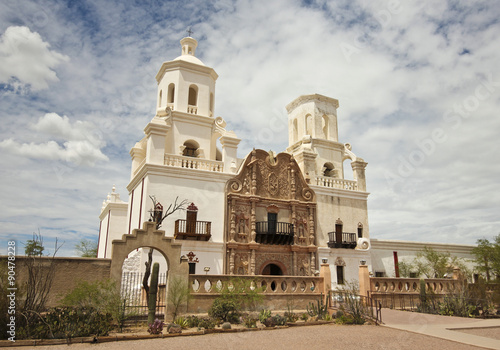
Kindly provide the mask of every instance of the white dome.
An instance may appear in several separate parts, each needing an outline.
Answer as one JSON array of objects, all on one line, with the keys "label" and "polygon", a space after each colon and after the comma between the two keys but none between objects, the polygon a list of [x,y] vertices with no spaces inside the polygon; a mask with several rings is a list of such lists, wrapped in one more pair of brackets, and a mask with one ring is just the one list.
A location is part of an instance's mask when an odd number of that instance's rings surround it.
[{"label": "white dome", "polygon": [[178,56],[178,57],[174,59],[174,61],[181,60],[192,63],[200,65],[205,66],[203,62],[199,59],[196,57],[192,55],[184,54],[185,55]]}]

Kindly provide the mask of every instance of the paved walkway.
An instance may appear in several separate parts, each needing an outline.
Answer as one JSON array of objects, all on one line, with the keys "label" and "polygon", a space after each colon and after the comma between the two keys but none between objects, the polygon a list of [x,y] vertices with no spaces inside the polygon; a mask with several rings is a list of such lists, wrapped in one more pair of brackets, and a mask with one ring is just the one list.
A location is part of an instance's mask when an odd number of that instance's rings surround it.
[{"label": "paved walkway", "polygon": [[[425,314],[406,311],[400,311],[388,309],[382,309],[382,316],[383,326],[387,327],[426,335],[470,345],[492,349],[496,349],[500,350],[500,319],[476,319]],[[487,336],[481,336],[472,334],[474,329],[483,331],[477,333],[485,334]],[[467,333],[459,331],[466,329]]]}]

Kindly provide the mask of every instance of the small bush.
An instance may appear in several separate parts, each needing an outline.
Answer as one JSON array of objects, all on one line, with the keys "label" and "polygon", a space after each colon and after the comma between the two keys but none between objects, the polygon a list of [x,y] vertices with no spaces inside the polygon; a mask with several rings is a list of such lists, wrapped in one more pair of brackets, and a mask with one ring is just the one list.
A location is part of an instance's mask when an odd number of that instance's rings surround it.
[{"label": "small bush", "polygon": [[224,322],[228,322],[235,321],[237,322],[238,318],[237,306],[235,302],[227,299],[218,298],[214,300],[214,301],[211,307],[208,312],[209,316],[215,319],[218,319]]},{"label": "small bush", "polygon": [[163,330],[164,324],[164,322],[159,320],[160,319],[155,319],[155,321],[151,324],[149,324],[148,329],[148,333],[153,334],[161,334]]},{"label": "small bush", "polygon": [[302,313],[301,318],[302,320],[306,322],[309,318],[309,315],[306,313]]},{"label": "small bush", "polygon": [[355,323],[354,320],[354,318],[350,315],[344,315],[344,314],[335,320],[336,325],[337,324],[346,325],[350,325]]},{"label": "small bush", "polygon": [[242,318],[242,323],[246,326],[244,327],[251,328],[256,328],[256,324],[258,320],[258,318],[249,315]]},{"label": "small bush", "polygon": [[202,318],[200,319],[199,320],[198,327],[201,328],[210,329],[214,329],[216,325],[216,321],[211,318]]},{"label": "small bush", "polygon": [[[106,336],[112,328],[112,318],[110,314],[104,314],[93,308],[65,307],[52,309],[43,316],[38,315],[38,322],[31,327],[32,332],[31,335],[34,338],[46,339],[53,338],[63,338],[70,339],[75,337],[98,336]],[[23,336],[21,329],[21,336]]]},{"label": "small bush", "polygon": [[198,316],[191,315],[186,318],[188,328],[198,327],[200,322],[200,318],[196,317]]},{"label": "small bush", "polygon": [[286,322],[290,322],[293,323],[297,321],[299,317],[298,315],[292,312],[288,312],[288,311],[284,313],[284,317],[286,318]]},{"label": "small bush", "polygon": [[175,319],[174,323],[180,326],[181,326],[182,329],[190,328],[189,325],[189,323],[187,319],[183,317],[179,317]]},{"label": "small bush", "polygon": [[263,325],[265,321],[266,320],[271,317],[271,311],[266,309],[264,309],[260,311],[259,316],[259,320]]},{"label": "small bush", "polygon": [[279,315],[275,315],[273,318],[276,326],[282,326],[286,325],[287,320],[286,317]]},{"label": "small bush", "polygon": [[276,325],[276,321],[274,317],[268,317],[268,318],[263,321],[263,323],[261,320],[261,324],[262,323],[267,327],[275,327]]}]

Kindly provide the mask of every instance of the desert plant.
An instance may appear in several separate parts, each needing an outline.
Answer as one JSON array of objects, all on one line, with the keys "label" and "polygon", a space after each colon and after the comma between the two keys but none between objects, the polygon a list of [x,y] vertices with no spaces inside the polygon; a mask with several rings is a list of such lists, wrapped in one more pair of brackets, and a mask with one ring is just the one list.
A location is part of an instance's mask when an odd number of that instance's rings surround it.
[{"label": "desert plant", "polygon": [[215,319],[219,319],[225,322],[229,322],[233,321],[237,318],[238,314],[237,307],[236,303],[232,300],[226,299],[220,297],[215,299],[212,305],[208,311],[209,316]]},{"label": "desert plant", "polygon": [[346,283],[343,290],[342,290],[344,302],[343,307],[343,312],[349,314],[353,319],[353,324],[364,324],[365,320],[369,314],[369,310],[366,304],[363,300],[361,296],[359,296],[359,286],[357,281]]},{"label": "desert plant", "polygon": [[125,313],[125,304],[127,296],[121,294],[118,286],[113,280],[107,279],[109,280],[90,282],[82,281],[77,284],[73,290],[72,290],[63,297],[60,302],[61,306],[83,308],[94,308],[101,313],[109,313],[121,329],[126,318],[133,315],[130,313]]},{"label": "desert plant", "polygon": [[309,316],[314,317],[316,316],[316,319],[319,320],[324,319],[324,318],[327,313],[327,305],[323,303],[323,298],[322,293],[319,299],[315,305],[313,302],[310,302],[308,306],[306,307],[308,312]]},{"label": "desert plant", "polygon": [[210,329],[214,329],[216,325],[216,324],[215,320],[209,317],[205,317],[200,319],[198,325],[199,328]]},{"label": "desert plant", "polygon": [[298,315],[292,312],[287,311],[284,313],[284,317],[285,317],[287,322],[291,322],[292,323],[297,321],[299,317]]},{"label": "desert plant", "polygon": [[188,328],[198,327],[201,319],[194,315],[191,315],[187,317],[186,318]]},{"label": "desert plant", "polygon": [[305,323],[309,318],[309,317],[308,313],[302,313],[301,318],[300,316],[301,320],[303,320]]},{"label": "desert plant", "polygon": [[153,267],[153,271],[151,277],[151,283],[148,295],[148,324],[150,324],[154,322],[156,311],[156,307],[158,287],[159,267],[159,263],[154,263]]},{"label": "desert plant", "polygon": [[287,321],[286,317],[282,316],[278,314],[273,317],[275,325],[278,326],[283,326],[285,325]]},{"label": "desert plant", "polygon": [[175,276],[169,281],[168,286],[168,293],[167,298],[169,303],[173,306],[172,311],[172,318],[175,320],[179,314],[180,311],[183,304],[187,303],[191,297],[190,290],[187,282],[183,278],[179,276]]},{"label": "desert plant", "polygon": [[244,327],[251,328],[256,328],[256,324],[258,320],[259,319],[250,315],[249,315],[242,318],[242,323],[246,326]]},{"label": "desert plant", "polygon": [[161,334],[163,330],[164,324],[164,322],[156,318],[153,323],[149,324],[148,329],[148,333],[153,334]]},{"label": "desert plant", "polygon": [[237,277],[239,278],[231,278],[223,287],[221,291],[221,298],[224,299],[233,301],[237,306],[238,310],[255,310],[258,304],[262,301],[263,297],[261,293],[264,288],[257,288],[255,280],[244,279]]},{"label": "desert plant", "polygon": [[260,311],[259,316],[259,320],[263,325],[264,323],[264,321],[270,317],[271,317],[271,311],[266,309],[264,309]]},{"label": "desert plant", "polygon": [[189,326],[189,322],[188,322],[187,318],[181,317],[177,317],[174,321],[175,324],[177,324],[183,328],[183,329],[190,328]]},{"label": "desert plant", "polygon": [[274,327],[276,326],[276,322],[275,318],[271,316],[271,317],[266,318],[263,322],[261,320],[261,324],[262,323],[267,327]]}]

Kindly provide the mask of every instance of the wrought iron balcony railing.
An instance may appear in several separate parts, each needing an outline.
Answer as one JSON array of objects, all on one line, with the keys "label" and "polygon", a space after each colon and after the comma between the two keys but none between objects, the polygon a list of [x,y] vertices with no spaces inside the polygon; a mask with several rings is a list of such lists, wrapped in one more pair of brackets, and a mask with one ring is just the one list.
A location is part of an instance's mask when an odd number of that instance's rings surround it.
[{"label": "wrought iron balcony railing", "polygon": [[329,232],[328,234],[329,238],[328,247],[333,248],[342,248],[353,249],[356,247],[357,243],[357,237],[356,233],[349,233],[345,232],[339,233],[335,232]]},{"label": "wrought iron balcony railing", "polygon": [[175,227],[174,238],[179,239],[184,239],[199,240],[208,241],[211,236],[211,222],[205,221],[188,221],[184,219],[179,219],[175,221]]},{"label": "wrought iron balcony railing", "polygon": [[256,242],[261,244],[282,245],[289,245],[293,244],[294,240],[294,235],[293,224],[282,222],[271,222],[266,221],[264,222],[256,222]]}]

